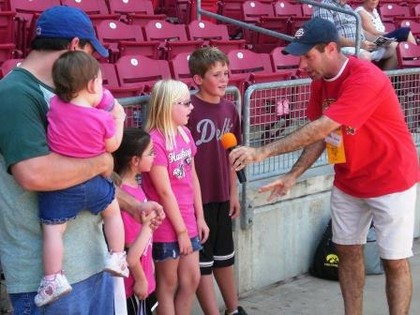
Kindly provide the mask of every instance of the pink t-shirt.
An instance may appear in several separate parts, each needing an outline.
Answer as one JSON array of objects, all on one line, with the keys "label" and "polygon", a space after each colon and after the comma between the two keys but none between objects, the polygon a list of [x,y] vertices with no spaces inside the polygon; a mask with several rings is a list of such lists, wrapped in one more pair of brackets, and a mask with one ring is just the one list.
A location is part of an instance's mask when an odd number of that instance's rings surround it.
[{"label": "pink t-shirt", "polygon": [[346,159],[346,163],[335,164],[335,176],[334,185],[348,194],[360,198],[369,198],[406,190],[414,185],[419,180],[419,169],[417,152],[412,137],[404,120],[403,114],[397,97],[389,79],[378,67],[369,62],[350,57],[348,63],[342,73],[336,79],[328,81],[322,79],[313,81],[311,87],[311,97],[307,111],[309,119],[314,120],[323,114],[342,125],[342,133]]},{"label": "pink t-shirt", "polygon": [[[154,274],[154,267],[152,255],[152,238],[151,238],[140,260],[143,269],[148,283],[148,295],[155,291],[156,286]],[[129,244],[133,243],[141,231],[142,225],[137,221],[127,212],[122,209],[121,214],[123,220],[125,233],[125,242]],[[146,202],[147,200],[143,191],[141,187],[135,188],[124,184],[121,186],[122,190],[123,190],[134,197],[139,201]],[[124,278],[125,289],[127,298],[133,295],[133,288],[135,281],[131,274],[128,278]]]},{"label": "pink t-shirt", "polygon": [[52,151],[65,156],[85,158],[96,156],[105,152],[105,140],[110,138],[115,135],[116,129],[114,119],[109,112],[91,107],[83,107],[64,102],[55,95],[51,100],[50,110],[47,115],[48,121],[48,140],[49,146]]},{"label": "pink t-shirt", "polygon": [[[183,130],[189,141],[185,141],[183,137],[179,132],[176,138],[176,148],[167,151],[164,135],[159,131],[154,129],[150,132],[154,147],[155,154],[154,165],[164,166],[168,171],[170,183],[178,203],[179,208],[190,238],[198,236],[198,232],[194,206],[193,201],[194,197],[192,175],[192,162],[197,150],[188,128],[183,127]],[[177,241],[176,232],[167,216],[160,226],[154,233],[154,242],[173,242]],[[149,200],[153,200],[161,203],[160,198],[154,187],[149,175],[146,172],[143,176],[143,188]]]}]

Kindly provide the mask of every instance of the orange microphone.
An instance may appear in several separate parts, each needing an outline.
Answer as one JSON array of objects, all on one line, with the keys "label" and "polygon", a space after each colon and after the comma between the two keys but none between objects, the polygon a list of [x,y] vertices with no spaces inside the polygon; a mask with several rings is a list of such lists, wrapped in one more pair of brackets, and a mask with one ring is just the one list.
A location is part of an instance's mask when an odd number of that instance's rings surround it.
[{"label": "orange microphone", "polygon": [[[231,151],[236,147],[237,147],[237,141],[236,136],[232,133],[228,132],[228,133],[223,134],[220,139],[221,142],[224,149],[230,152]],[[246,182],[246,176],[243,168],[242,170],[236,171],[236,172],[239,182],[242,183]]]}]

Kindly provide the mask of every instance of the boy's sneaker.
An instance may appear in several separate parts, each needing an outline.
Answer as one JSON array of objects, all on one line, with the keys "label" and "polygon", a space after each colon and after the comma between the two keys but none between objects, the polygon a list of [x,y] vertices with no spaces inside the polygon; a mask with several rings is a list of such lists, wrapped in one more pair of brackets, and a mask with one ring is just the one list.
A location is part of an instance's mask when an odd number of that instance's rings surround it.
[{"label": "boy's sneaker", "polygon": [[56,300],[62,296],[70,292],[72,288],[63,273],[59,273],[55,275],[54,279],[50,280],[44,276],[41,281],[37,294],[34,299],[35,304],[39,307],[50,303]]},{"label": "boy's sneaker", "polygon": [[[238,306],[237,310],[234,314],[233,312],[233,315],[247,315],[246,311],[240,306]],[[228,313],[227,309],[225,312],[225,315],[229,315],[231,313]]]},{"label": "boy's sneaker", "polygon": [[111,273],[114,276],[124,277],[128,277],[129,273],[129,271],[126,259],[126,255],[125,251],[121,252],[112,252],[108,253],[108,257],[107,255],[104,271]]},{"label": "boy's sneaker", "polygon": [[248,315],[244,309],[240,306],[238,306],[238,313],[236,314],[241,315]]}]

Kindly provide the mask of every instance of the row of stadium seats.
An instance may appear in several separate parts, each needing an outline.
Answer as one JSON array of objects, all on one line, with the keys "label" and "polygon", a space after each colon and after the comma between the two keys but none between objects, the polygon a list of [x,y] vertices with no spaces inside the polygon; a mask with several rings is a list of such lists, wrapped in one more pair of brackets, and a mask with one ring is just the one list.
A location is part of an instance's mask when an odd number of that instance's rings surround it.
[{"label": "row of stadium seats", "polygon": [[156,59],[165,59],[170,60],[179,53],[184,52],[190,52],[200,47],[210,45],[217,46],[222,50],[226,52],[231,49],[236,48],[243,48],[246,44],[245,40],[230,40],[229,38],[227,26],[223,24],[215,24],[209,21],[199,21],[195,20],[187,25],[183,24],[174,24],[161,20],[152,20],[142,27],[138,25],[129,25],[120,21],[110,20],[103,20],[96,28],[98,37],[110,51],[111,55],[108,61],[113,62],[125,55],[141,54]]},{"label": "row of stadium seats", "polygon": [[[121,57],[117,60],[115,64],[109,63],[102,63],[103,81],[104,86],[111,90],[116,97],[126,97],[149,93],[155,81],[162,79],[171,78],[180,80],[184,82],[192,89],[195,87],[190,75],[188,66],[189,52],[184,52],[179,54],[169,61],[152,59],[141,55],[129,55]],[[236,85],[242,93],[249,84],[295,78],[299,77],[298,66],[299,58],[292,56],[286,56],[281,53],[281,47],[278,47],[269,54],[261,53],[256,53],[247,49],[237,49],[231,50],[227,53],[230,63],[230,85]]]}]

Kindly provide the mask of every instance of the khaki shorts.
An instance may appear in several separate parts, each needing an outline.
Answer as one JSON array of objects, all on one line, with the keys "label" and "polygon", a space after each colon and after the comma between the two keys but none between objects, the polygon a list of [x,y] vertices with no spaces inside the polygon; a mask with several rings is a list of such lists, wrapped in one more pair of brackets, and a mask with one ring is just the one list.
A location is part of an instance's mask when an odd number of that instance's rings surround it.
[{"label": "khaki shorts", "polygon": [[417,184],[405,191],[372,198],[355,198],[343,192],[337,188],[333,186],[331,198],[331,209],[333,233],[333,242],[342,245],[350,245],[365,244],[369,227],[373,219],[376,232],[378,246],[381,258],[391,260],[408,258],[413,255],[412,250],[414,231],[414,226]]}]

